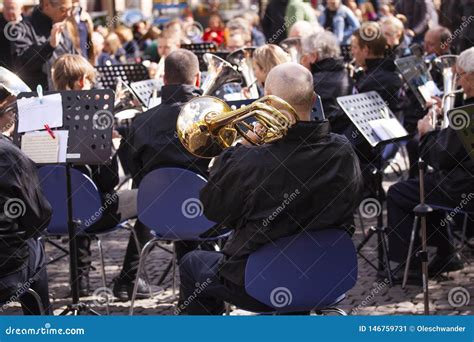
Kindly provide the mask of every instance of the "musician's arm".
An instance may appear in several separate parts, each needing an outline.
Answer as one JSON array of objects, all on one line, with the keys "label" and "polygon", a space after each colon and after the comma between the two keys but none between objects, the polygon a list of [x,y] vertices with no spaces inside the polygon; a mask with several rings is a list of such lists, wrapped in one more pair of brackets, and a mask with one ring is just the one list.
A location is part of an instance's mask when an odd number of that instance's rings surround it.
[{"label": "musician's arm", "polygon": [[424,161],[438,170],[442,170],[451,169],[457,166],[467,155],[462,144],[454,130],[450,128],[447,128],[442,130],[429,132],[421,138],[420,145],[420,155]]},{"label": "musician's arm", "polygon": [[244,205],[244,197],[246,193],[245,180],[246,176],[243,169],[239,165],[238,159],[232,154],[236,148],[245,148],[244,147],[232,147],[228,149],[219,156],[210,170],[208,182],[200,192],[200,199],[203,204],[205,216],[210,220],[232,227],[234,222],[242,216],[242,212]]}]

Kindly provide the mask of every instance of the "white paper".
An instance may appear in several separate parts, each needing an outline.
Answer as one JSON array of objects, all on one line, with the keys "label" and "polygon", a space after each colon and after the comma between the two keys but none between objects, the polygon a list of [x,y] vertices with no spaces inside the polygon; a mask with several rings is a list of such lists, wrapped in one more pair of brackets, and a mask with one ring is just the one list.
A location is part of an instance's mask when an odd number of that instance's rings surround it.
[{"label": "white paper", "polygon": [[36,163],[62,163],[66,162],[66,158],[68,142],[68,130],[63,130],[61,131],[53,131],[55,138],[54,140],[49,133],[45,131],[39,132],[32,132],[26,133],[22,136],[21,147],[22,151],[31,159]]},{"label": "white paper", "polygon": [[377,136],[383,141],[406,136],[408,133],[395,117],[390,119],[384,119],[374,120],[369,123],[371,127],[374,131]]},{"label": "white paper", "polygon": [[18,111],[18,132],[21,133],[45,129],[45,123],[51,128],[63,126],[63,121],[62,98],[60,93],[55,94],[43,96],[42,102],[41,104],[38,97],[17,99]]},{"label": "white paper", "polygon": [[433,96],[440,96],[443,94],[442,93],[437,86],[433,81],[428,81],[423,85],[418,87],[418,89],[426,102],[430,101]]}]

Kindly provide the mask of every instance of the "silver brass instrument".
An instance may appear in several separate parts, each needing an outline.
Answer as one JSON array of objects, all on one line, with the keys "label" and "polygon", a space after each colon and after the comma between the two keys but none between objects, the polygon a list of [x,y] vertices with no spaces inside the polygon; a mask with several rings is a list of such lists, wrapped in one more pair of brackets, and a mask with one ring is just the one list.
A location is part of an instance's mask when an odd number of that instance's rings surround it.
[{"label": "silver brass instrument", "polygon": [[[258,145],[272,142],[285,136],[288,130],[297,120],[296,112],[292,106],[278,97],[269,95],[257,100],[247,106],[234,110],[225,102],[215,97],[205,96],[194,98],[183,106],[177,120],[177,133],[182,144],[189,152],[199,157],[210,158],[217,156],[226,148],[231,146],[240,136],[253,144]],[[260,127],[257,132],[253,132],[254,126],[248,123],[248,118],[254,118]]]},{"label": "silver brass instrument", "polygon": [[209,53],[203,54],[203,58],[207,65],[208,69],[208,75],[201,87],[203,91],[203,95],[215,95],[216,91],[222,86],[228,83],[235,82],[242,83],[242,78],[241,74],[237,71],[235,67],[228,62],[217,56]]},{"label": "silver brass instrument", "polygon": [[2,118],[2,120],[6,120],[9,122],[3,122],[0,128],[0,133],[5,133],[9,131],[13,130],[15,120],[14,119],[16,112],[16,98],[20,92],[31,92],[31,89],[16,75],[4,67],[0,67],[0,115]]},{"label": "silver brass instrument", "polygon": [[227,57],[227,61],[237,66],[237,69],[242,75],[250,94],[250,98],[255,99],[259,98],[259,94],[258,90],[257,81],[254,71],[253,66],[253,54],[256,48],[252,47],[248,47],[239,49],[233,52]]},{"label": "silver brass instrument", "polygon": [[130,87],[118,76],[117,83],[115,92],[114,115],[116,119],[119,124],[123,121],[132,119],[138,114],[144,112],[147,108],[143,106],[138,98]]},{"label": "silver brass instrument", "polygon": [[290,56],[291,57],[291,61],[299,64],[302,56],[302,47],[301,38],[287,38],[280,43],[281,48],[287,52]]}]

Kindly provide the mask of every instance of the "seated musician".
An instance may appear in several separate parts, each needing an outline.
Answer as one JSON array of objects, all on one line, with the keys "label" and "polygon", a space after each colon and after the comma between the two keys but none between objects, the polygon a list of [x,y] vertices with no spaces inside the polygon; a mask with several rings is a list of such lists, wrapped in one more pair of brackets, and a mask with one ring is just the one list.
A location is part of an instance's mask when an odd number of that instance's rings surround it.
[{"label": "seated musician", "polygon": [[[0,307],[11,302],[21,302],[24,315],[41,315],[41,310],[32,296],[25,292],[30,288],[39,294],[45,313],[52,314],[49,298],[45,256],[42,244],[38,240],[39,236],[49,223],[51,216],[51,208],[48,202],[42,194],[35,164],[4,135],[0,133],[0,209],[0,268]],[[3,98],[0,102],[0,122],[5,114],[6,104]]]},{"label": "seated musician", "polygon": [[[127,190],[116,192],[115,189],[119,182],[118,167],[117,157],[115,153],[111,160],[105,161],[103,165],[96,165],[76,166],[80,171],[90,177],[98,187],[104,206],[104,210],[101,219],[87,227],[86,231],[91,234],[112,228],[118,224],[128,219],[136,216],[136,190]],[[63,55],[54,62],[52,72],[55,90],[61,91],[68,90],[88,90],[92,89],[95,79],[95,70],[86,59],[79,55]],[[89,278],[89,273],[92,261],[90,248],[91,240],[89,236],[77,236],[78,256],[78,271],[80,296],[88,296],[90,291]]]},{"label": "seated musician", "polygon": [[342,134],[350,124],[350,120],[337,104],[336,98],[340,96],[344,96],[352,94],[353,85],[347,69],[341,56],[340,46],[335,35],[324,30],[323,32],[316,33],[302,39],[302,55],[300,63],[313,73],[314,89],[318,89],[318,94],[321,98],[322,103],[325,115],[330,123],[332,132]]},{"label": "seated musician", "polygon": [[[259,146],[237,145],[226,150],[217,158],[210,171],[209,181],[201,191],[204,213],[209,219],[234,229],[233,235],[224,246],[223,252],[195,251],[188,253],[183,259],[180,266],[181,291],[180,298],[182,302],[189,298],[194,298],[187,307],[178,306],[180,313],[193,315],[222,314],[224,309],[224,301],[252,311],[269,311],[268,307],[252,298],[245,292],[244,277],[246,262],[250,254],[271,241],[306,230],[335,229],[349,229],[353,221],[353,211],[359,202],[360,182],[360,170],[357,158],[346,138],[329,132],[329,122],[310,121],[312,106],[315,99],[312,75],[306,68],[294,63],[283,63],[270,70],[265,83],[265,94],[278,96],[293,106],[297,113],[297,121],[285,137],[276,142]],[[195,286],[199,283],[208,285],[196,293]],[[286,206],[285,198],[294,193],[294,199]],[[280,213],[273,216],[273,221],[267,218],[276,212]],[[281,206],[285,200],[285,209],[280,212]]]},{"label": "seated musician", "polygon": [[[181,167],[206,176],[209,160],[196,157],[191,154],[182,146],[176,133],[176,121],[182,105],[194,97],[203,94],[199,88],[200,80],[199,62],[195,54],[187,50],[179,49],[170,53],[165,60],[164,86],[162,88],[162,101],[160,105],[139,115],[132,124],[129,137],[125,143],[131,147],[131,171],[134,182],[137,187],[143,178],[150,172],[161,167]],[[127,248],[126,256],[122,270],[114,286],[114,295],[125,300],[132,289],[131,285],[136,276],[139,260],[139,255],[134,240],[130,239]],[[149,230],[138,219],[135,228],[142,246],[153,237]],[[197,247],[197,243],[184,241],[175,243],[178,262],[183,254]]]},{"label": "seated musician", "polygon": [[[442,130],[432,130],[431,118],[428,114],[417,124],[420,137],[420,155],[426,163],[434,168],[433,172],[425,175],[424,179],[426,202],[431,205],[453,208],[460,208],[464,211],[474,212],[474,203],[469,200],[474,191],[474,163],[467,153],[454,128],[460,129],[453,124]],[[387,199],[390,257],[394,263],[392,266],[405,261],[408,251],[408,246],[414,218],[413,209],[419,202],[419,182],[416,178],[394,184],[388,191]],[[429,264],[429,273],[432,277],[441,272],[455,271],[463,268],[462,260],[456,252],[446,228],[445,213],[436,210],[427,216],[428,244],[437,247],[437,253],[435,259]],[[466,99],[465,104],[474,104],[474,46],[460,54],[457,63],[457,72],[460,84],[464,90]],[[458,220],[460,215],[456,210],[456,215],[453,219]]]}]

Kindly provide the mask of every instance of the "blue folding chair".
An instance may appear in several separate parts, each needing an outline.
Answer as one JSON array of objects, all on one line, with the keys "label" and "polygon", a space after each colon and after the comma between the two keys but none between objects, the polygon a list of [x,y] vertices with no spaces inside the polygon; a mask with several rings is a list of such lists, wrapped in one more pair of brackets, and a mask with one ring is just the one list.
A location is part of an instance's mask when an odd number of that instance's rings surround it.
[{"label": "blue folding chair", "polygon": [[342,229],[303,232],[295,235],[279,239],[266,245],[250,255],[247,262],[245,273],[245,288],[248,294],[257,300],[275,310],[274,313],[306,312],[315,311],[316,313],[333,312],[343,315],[347,315],[343,310],[335,307],[339,303],[345,298],[345,293],[356,284],[358,273],[357,254],[350,236]]},{"label": "blue folding chair", "polygon": [[[97,241],[99,251],[101,267],[102,284],[105,290],[107,285],[102,244],[100,239],[95,232],[91,236],[87,232],[87,228],[99,221],[102,216],[103,206],[99,191],[94,183],[90,178],[74,168],[70,169],[71,179],[72,196],[73,214],[73,219],[78,222],[76,235],[87,235]],[[48,235],[57,236],[68,236],[67,203],[66,176],[66,170],[65,166],[57,165],[48,165],[39,168],[38,172],[43,193],[51,205],[53,210],[51,221],[47,228]],[[123,227],[119,225],[108,230],[100,232],[99,234],[109,233]],[[106,306],[107,314],[109,314],[108,298],[106,295]]]},{"label": "blue folding chair", "polygon": [[[134,305],[138,287],[138,280],[140,275],[144,270],[146,258],[154,245],[161,241],[214,241],[226,237],[230,232],[226,232],[215,236],[203,236],[217,224],[210,221],[203,215],[203,206],[199,199],[199,191],[207,183],[203,177],[191,171],[173,167],[157,169],[146,175],[140,183],[138,194],[138,219],[156,236],[144,246],[140,255],[140,260],[130,307],[130,315],[133,315]],[[173,247],[173,297],[176,292],[176,253]]]}]

